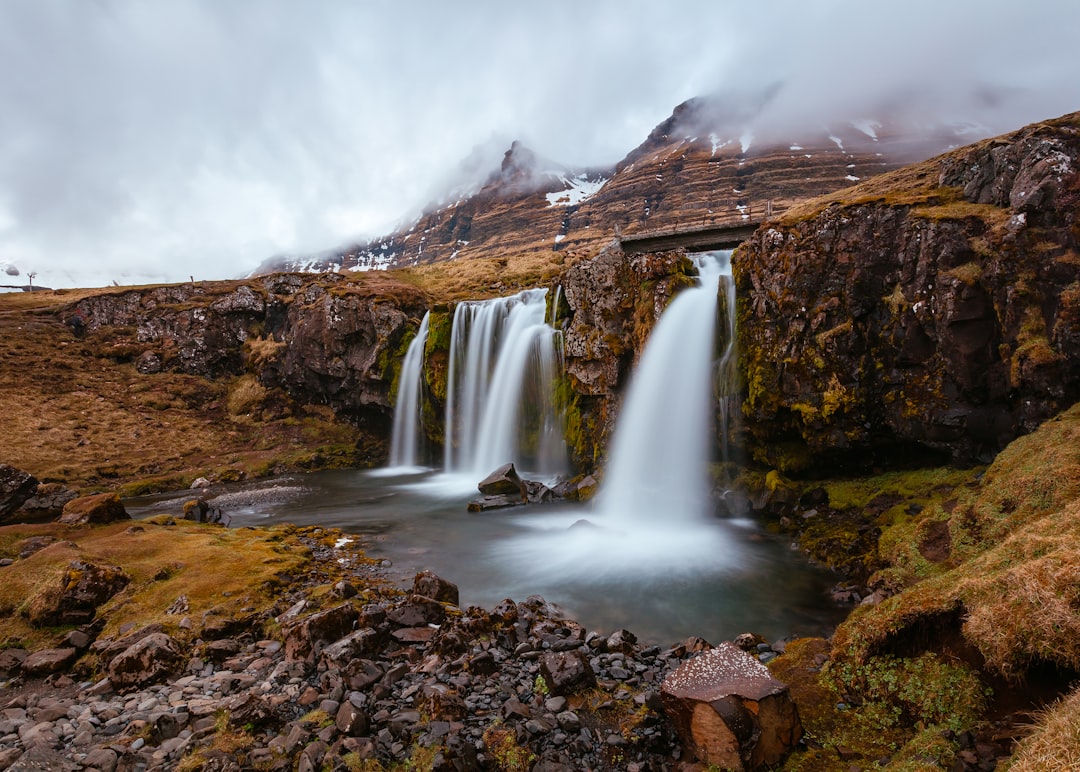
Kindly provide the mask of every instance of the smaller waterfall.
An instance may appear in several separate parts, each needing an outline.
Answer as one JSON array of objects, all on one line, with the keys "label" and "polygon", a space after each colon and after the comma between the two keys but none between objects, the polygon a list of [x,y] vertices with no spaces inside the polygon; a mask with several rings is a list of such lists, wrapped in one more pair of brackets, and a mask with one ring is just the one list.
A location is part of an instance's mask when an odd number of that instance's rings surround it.
[{"label": "smaller waterfall", "polygon": [[461,303],[456,307],[452,328],[446,420],[445,471],[468,474],[479,479],[509,460],[537,476],[554,476],[565,469],[565,452],[560,422],[556,414],[551,391],[562,364],[561,337],[545,320],[547,289],[527,290],[506,298]]},{"label": "smaller waterfall", "polygon": [[422,438],[422,406],[423,360],[429,325],[429,314],[425,313],[418,331],[407,349],[400,375],[394,415],[390,457],[390,467],[414,467],[420,465],[420,450]]}]

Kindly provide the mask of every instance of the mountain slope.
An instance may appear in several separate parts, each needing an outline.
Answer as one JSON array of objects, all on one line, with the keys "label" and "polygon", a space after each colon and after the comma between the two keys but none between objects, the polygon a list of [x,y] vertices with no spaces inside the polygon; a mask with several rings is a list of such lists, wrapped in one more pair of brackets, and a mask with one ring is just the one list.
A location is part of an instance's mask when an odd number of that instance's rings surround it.
[{"label": "mountain slope", "polygon": [[755,137],[751,129],[754,107],[736,101],[701,98],[682,103],[612,170],[574,170],[542,158],[516,141],[479,189],[460,188],[444,202],[429,208],[409,227],[368,242],[314,256],[269,260],[258,270],[322,270],[388,268],[479,257],[493,258],[556,252],[594,254],[613,237],[676,228],[699,228],[761,219],[807,199],[846,187],[866,178],[933,155],[974,139],[955,127],[917,126],[882,119],[849,121],[783,135]]}]

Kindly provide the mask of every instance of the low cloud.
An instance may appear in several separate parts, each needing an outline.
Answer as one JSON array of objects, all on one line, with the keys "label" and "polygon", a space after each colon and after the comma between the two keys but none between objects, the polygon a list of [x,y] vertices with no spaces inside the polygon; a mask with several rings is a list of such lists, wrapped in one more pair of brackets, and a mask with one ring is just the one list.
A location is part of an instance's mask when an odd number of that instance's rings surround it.
[{"label": "low cloud", "polygon": [[390,2],[301,4],[269,1],[158,3],[118,0],[62,4],[27,0],[0,3],[0,261],[38,272],[37,283],[62,286],[228,277],[243,274],[270,254],[321,250],[384,232],[463,180],[461,161],[500,156],[515,138],[543,156],[573,166],[612,165],[638,144],[679,102],[717,91],[770,94],[754,111],[755,130],[781,132],[887,108],[916,120],[968,121],[995,133],[1080,108],[1071,101],[1080,70],[1071,39],[1080,10],[1057,0],[1033,0],[1022,8],[995,2],[906,2],[888,7],[851,1],[740,4],[685,0],[662,4],[631,0],[539,4]]}]

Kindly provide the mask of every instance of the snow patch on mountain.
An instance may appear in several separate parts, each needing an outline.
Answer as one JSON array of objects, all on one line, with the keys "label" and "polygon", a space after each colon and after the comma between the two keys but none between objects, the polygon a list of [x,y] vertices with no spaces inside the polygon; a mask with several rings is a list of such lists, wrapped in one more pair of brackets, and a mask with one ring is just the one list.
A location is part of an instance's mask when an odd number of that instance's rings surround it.
[{"label": "snow patch on mountain", "polygon": [[551,192],[546,194],[549,207],[560,206],[575,206],[595,195],[608,182],[609,178],[603,177],[592,179],[582,175],[567,176],[561,174],[560,179],[567,189]]}]

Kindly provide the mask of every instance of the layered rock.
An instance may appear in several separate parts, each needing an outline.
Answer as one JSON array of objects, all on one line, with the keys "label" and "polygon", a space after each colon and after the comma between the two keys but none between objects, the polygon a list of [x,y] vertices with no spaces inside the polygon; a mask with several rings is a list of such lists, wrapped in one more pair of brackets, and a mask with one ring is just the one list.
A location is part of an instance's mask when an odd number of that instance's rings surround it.
[{"label": "layered rock", "polygon": [[759,220],[797,203],[961,144],[959,128],[907,127],[884,116],[880,121],[842,121],[833,126],[754,137],[750,127],[761,104],[743,97],[694,98],[680,105],[642,143],[611,169],[577,171],[541,158],[516,141],[505,154],[500,165],[475,189],[458,190],[442,203],[431,206],[409,227],[325,256],[268,260],[259,272],[402,266],[461,259],[561,253],[593,255],[614,236],[677,228],[698,228]]},{"label": "layered rock", "polygon": [[879,463],[913,455],[919,460],[986,461],[1012,439],[1080,399],[1080,114],[1074,114],[965,148],[829,197],[763,227],[735,254],[734,267],[740,300],[739,333],[747,395],[744,406],[751,449],[758,459],[791,472],[843,464]]},{"label": "layered rock", "polygon": [[247,282],[191,283],[96,295],[82,300],[61,312],[70,324],[73,319],[90,335],[100,330],[117,341],[105,353],[121,361],[134,361],[144,375],[167,369],[210,378],[253,372],[263,387],[282,388],[300,402],[331,405],[338,413],[379,428],[388,423],[391,390],[400,359],[427,305],[418,289],[382,278],[349,281],[335,275],[317,277],[276,274]]}]

